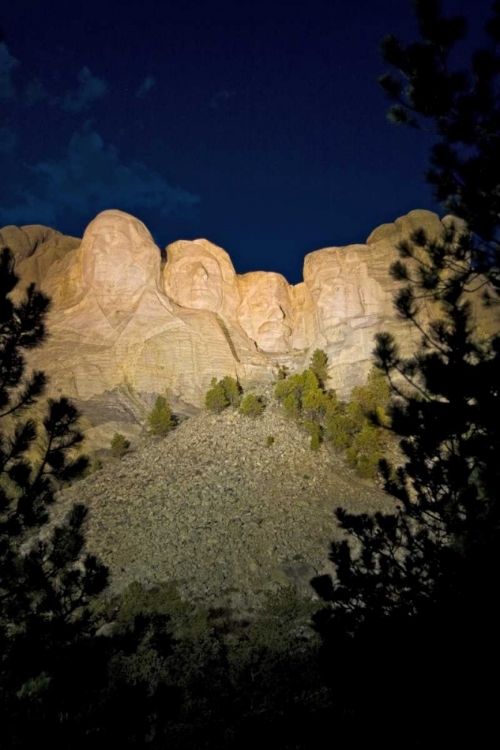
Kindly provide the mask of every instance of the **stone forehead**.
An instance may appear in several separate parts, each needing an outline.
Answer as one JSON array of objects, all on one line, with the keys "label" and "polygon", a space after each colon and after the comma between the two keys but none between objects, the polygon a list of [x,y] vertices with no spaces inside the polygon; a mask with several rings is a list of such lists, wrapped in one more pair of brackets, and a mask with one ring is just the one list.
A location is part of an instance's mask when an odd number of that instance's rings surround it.
[{"label": "stone forehead", "polygon": [[146,227],[140,220],[133,216],[117,209],[109,209],[100,213],[90,222],[85,231],[85,235],[90,234],[94,234],[100,231],[106,227],[115,227],[126,233],[127,229],[135,228],[141,234],[154,241],[149,231]]},{"label": "stone forehead", "polygon": [[312,252],[305,256],[303,273],[305,281],[311,280],[319,274],[323,273],[328,266],[334,266],[337,268],[348,268],[358,264],[360,259],[360,254],[364,255],[367,249],[367,245],[356,244],[352,245],[337,247],[329,247]]},{"label": "stone forehead", "polygon": [[253,289],[257,288],[278,290],[290,295],[290,286],[284,276],[276,272],[259,271],[255,271],[238,276],[238,283],[243,294],[247,294]]},{"label": "stone forehead", "polygon": [[191,241],[185,240],[180,240],[168,245],[166,249],[167,255],[167,261],[175,262],[186,257],[186,258],[209,255],[222,265],[230,267],[234,271],[233,265],[229,255],[225,250],[206,240],[201,239]]},{"label": "stone forehead", "polygon": [[[237,276],[230,257],[226,251],[207,240],[201,239],[193,241],[180,240],[170,244],[166,247],[167,261],[163,271],[163,277],[167,286],[170,287],[176,283],[177,269],[182,267],[184,261],[193,263],[197,261],[201,262],[210,260],[217,264],[221,272],[223,284],[228,285],[226,292],[230,288],[237,291]],[[217,279],[216,275],[212,274],[211,283],[215,283]],[[208,268],[209,274],[212,269]]]},{"label": "stone forehead", "polygon": [[439,217],[436,213],[426,210],[418,209],[411,211],[405,215],[397,218],[394,222],[383,224],[377,227],[371,232],[366,241],[367,245],[372,245],[382,241],[385,241],[395,245],[402,239],[409,239],[414,230],[423,229],[432,240],[441,234],[443,226]]}]

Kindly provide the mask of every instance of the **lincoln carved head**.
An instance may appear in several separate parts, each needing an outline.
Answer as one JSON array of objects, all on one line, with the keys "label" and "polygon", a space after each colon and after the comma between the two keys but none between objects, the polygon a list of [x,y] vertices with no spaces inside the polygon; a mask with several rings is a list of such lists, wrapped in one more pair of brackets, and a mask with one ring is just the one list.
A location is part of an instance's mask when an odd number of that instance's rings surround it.
[{"label": "lincoln carved head", "polygon": [[354,248],[326,248],[306,255],[304,266],[304,280],[310,291],[315,308],[317,324],[320,333],[324,335],[328,341],[334,342],[338,340],[342,326],[346,321],[364,316],[363,302],[361,298],[359,280],[359,256]]},{"label": "lincoln carved head", "polygon": [[289,351],[292,347],[292,307],[290,295],[290,288],[285,278],[280,274],[272,272],[250,272],[239,277],[238,281],[242,300],[237,314],[238,322],[250,338],[255,341],[258,347],[263,351],[276,352],[282,352]]}]

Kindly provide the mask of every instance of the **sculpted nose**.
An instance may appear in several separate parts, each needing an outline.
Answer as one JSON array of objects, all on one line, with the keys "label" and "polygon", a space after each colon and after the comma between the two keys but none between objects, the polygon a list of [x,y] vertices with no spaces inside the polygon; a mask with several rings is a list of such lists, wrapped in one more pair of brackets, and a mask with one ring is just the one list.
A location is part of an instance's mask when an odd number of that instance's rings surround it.
[{"label": "sculpted nose", "polygon": [[269,320],[274,321],[280,321],[284,319],[285,315],[283,310],[280,305],[273,305],[271,309],[270,310],[269,316]]},{"label": "sculpted nose", "polygon": [[193,269],[193,279],[199,282],[206,282],[208,279],[208,273],[205,267],[200,263],[196,263]]}]

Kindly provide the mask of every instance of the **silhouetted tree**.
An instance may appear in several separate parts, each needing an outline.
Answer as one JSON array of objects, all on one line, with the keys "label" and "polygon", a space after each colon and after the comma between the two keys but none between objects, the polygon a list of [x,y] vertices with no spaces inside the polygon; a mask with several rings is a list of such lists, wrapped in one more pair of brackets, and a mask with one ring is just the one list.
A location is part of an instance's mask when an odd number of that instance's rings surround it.
[{"label": "silhouetted tree", "polygon": [[79,412],[67,399],[49,400],[46,413],[39,423],[27,412],[35,407],[44,391],[46,376],[37,370],[28,376],[24,353],[39,346],[45,339],[45,321],[49,300],[31,285],[24,300],[16,305],[9,296],[17,283],[12,254],[7,249],[0,253],[0,652],[0,704],[3,747],[24,747],[34,732],[42,742],[43,736],[62,742],[67,728],[84,725],[89,706],[82,697],[89,690],[90,647],[94,626],[92,603],[107,584],[107,570],[91,555],[84,555],[83,526],[87,510],[82,504],[75,504],[61,524],[51,528],[49,512],[58,485],[80,475],[87,465],[87,459],[74,453],[83,439],[78,427]]},{"label": "silhouetted tree", "polygon": [[464,260],[468,260],[470,268],[488,275],[491,281],[498,281],[500,193],[498,178],[498,165],[500,161],[500,105],[499,96],[500,74],[500,1],[492,2],[491,18],[484,24],[489,44],[474,53],[468,70],[454,68],[453,61],[457,59],[455,46],[466,36],[467,24],[464,17],[444,18],[438,0],[414,0],[421,40],[405,45],[392,34],[382,41],[382,56],[397,72],[384,74],[378,81],[395,104],[390,109],[389,118],[397,123],[405,123],[415,128],[431,130],[438,140],[431,149],[430,166],[425,177],[434,187],[435,197],[451,214],[465,220],[473,238],[464,236],[456,248],[446,247],[452,258],[433,253],[432,260],[438,269],[457,255],[463,272]]},{"label": "silhouetted tree", "polygon": [[[340,682],[347,710],[379,720],[385,741],[415,747],[439,742],[439,732],[449,741],[471,741],[490,730],[495,710],[486,682],[497,674],[498,630],[497,574],[500,569],[499,489],[500,485],[500,336],[483,334],[473,323],[471,300],[483,291],[488,302],[497,306],[500,210],[500,85],[500,2],[493,3],[493,15],[486,27],[492,46],[474,53],[470,72],[453,71],[450,61],[455,43],[464,36],[466,24],[463,18],[444,19],[435,0],[420,0],[415,3],[422,41],[407,46],[390,36],[383,42],[384,59],[398,69],[398,75],[385,75],[380,83],[397,103],[390,113],[394,120],[417,127],[425,120],[434,124],[439,142],[432,148],[429,179],[443,205],[468,224],[449,225],[441,237],[431,240],[421,229],[399,247],[402,260],[392,267],[394,278],[407,282],[395,301],[398,313],[421,331],[421,341],[412,357],[402,358],[391,335],[377,336],[376,365],[388,376],[393,398],[390,413],[392,430],[399,436],[403,462],[397,469],[385,461],[380,465],[387,490],[399,504],[393,514],[353,515],[337,509],[337,517],[348,538],[330,547],[336,575],[314,580],[315,588],[330,605],[316,620],[324,641],[326,671],[332,679],[333,660],[340,650],[349,666]],[[424,302],[432,311],[430,323],[424,314]]]}]

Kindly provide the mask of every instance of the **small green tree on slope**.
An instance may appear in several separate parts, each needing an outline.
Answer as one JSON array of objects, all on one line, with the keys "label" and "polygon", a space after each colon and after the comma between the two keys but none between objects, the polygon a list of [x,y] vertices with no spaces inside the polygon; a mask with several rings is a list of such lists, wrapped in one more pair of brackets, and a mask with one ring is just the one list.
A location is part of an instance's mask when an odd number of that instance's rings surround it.
[{"label": "small green tree on slope", "polygon": [[253,417],[258,417],[262,415],[265,407],[263,401],[263,399],[254,393],[247,393],[242,399],[239,410],[242,415]]},{"label": "small green tree on slope", "polygon": [[115,458],[122,458],[128,451],[130,447],[130,441],[126,439],[124,435],[120,433],[114,433],[114,434],[110,442],[110,447],[111,455]]},{"label": "small green tree on slope", "polygon": [[225,377],[218,381],[214,376],[211,382],[211,387],[207,392],[205,398],[205,405],[208,410],[219,413],[229,406],[236,407],[240,406],[242,390],[240,385],[236,379],[229,376],[223,376]]},{"label": "small green tree on slope", "polygon": [[148,417],[148,424],[152,434],[163,436],[167,434],[173,427],[174,423],[171,411],[168,405],[167,399],[163,396],[158,396],[154,406]]},{"label": "small green tree on slope", "polygon": [[320,349],[316,349],[313,353],[311,358],[310,369],[313,371],[317,378],[320,386],[324,389],[326,388],[326,382],[328,379],[328,358],[326,353]]},{"label": "small green tree on slope", "polygon": [[[76,666],[93,630],[91,603],[107,584],[107,570],[92,556],[83,554],[84,543],[83,526],[87,509],[78,503],[71,509],[62,524],[49,531],[47,525],[57,483],[78,476],[86,467],[87,459],[73,456],[73,450],[82,442],[77,410],[67,399],[49,400],[46,415],[40,427],[26,413],[42,396],[46,381],[43,373],[26,374],[24,352],[38,347],[45,338],[44,322],[48,306],[48,299],[30,286],[23,302],[15,305],[8,296],[17,283],[11,252],[3,250],[0,256],[0,667],[0,705],[2,741],[7,746],[25,746],[30,733],[42,728],[60,737],[69,714],[72,718],[85,713],[75,675],[68,675],[69,665]],[[30,452],[35,445],[39,445],[39,458],[33,458]]]},{"label": "small green tree on slope", "polygon": [[[324,641],[325,662],[336,675],[351,710],[369,724],[369,714],[382,725],[384,742],[416,747],[439,742],[439,732],[450,743],[482,742],[481,733],[491,730],[496,711],[487,684],[498,675],[498,573],[500,569],[500,420],[500,336],[480,336],[471,318],[470,293],[486,288],[495,305],[498,286],[500,219],[500,137],[500,2],[495,2],[487,30],[492,44],[474,54],[470,72],[452,70],[454,47],[464,34],[465,20],[443,18],[437,1],[421,0],[415,4],[422,41],[407,46],[390,36],[383,46],[386,61],[398,68],[398,75],[382,77],[382,85],[397,103],[391,117],[418,127],[423,119],[435,125],[439,141],[432,149],[429,179],[443,205],[468,223],[470,232],[451,226],[435,241],[419,230],[399,246],[402,259],[392,267],[394,277],[407,283],[395,302],[398,312],[420,330],[423,338],[413,357],[402,358],[390,334],[377,336],[376,365],[388,376],[393,396],[392,429],[399,437],[404,460],[395,472],[386,461],[381,466],[387,490],[399,504],[394,514],[356,515],[337,509],[337,517],[348,538],[330,547],[336,575],[317,579],[313,584],[330,605],[316,620]],[[427,325],[421,315],[421,303],[427,299],[433,304],[437,316]],[[341,681],[334,655],[343,649],[348,666]]]}]

